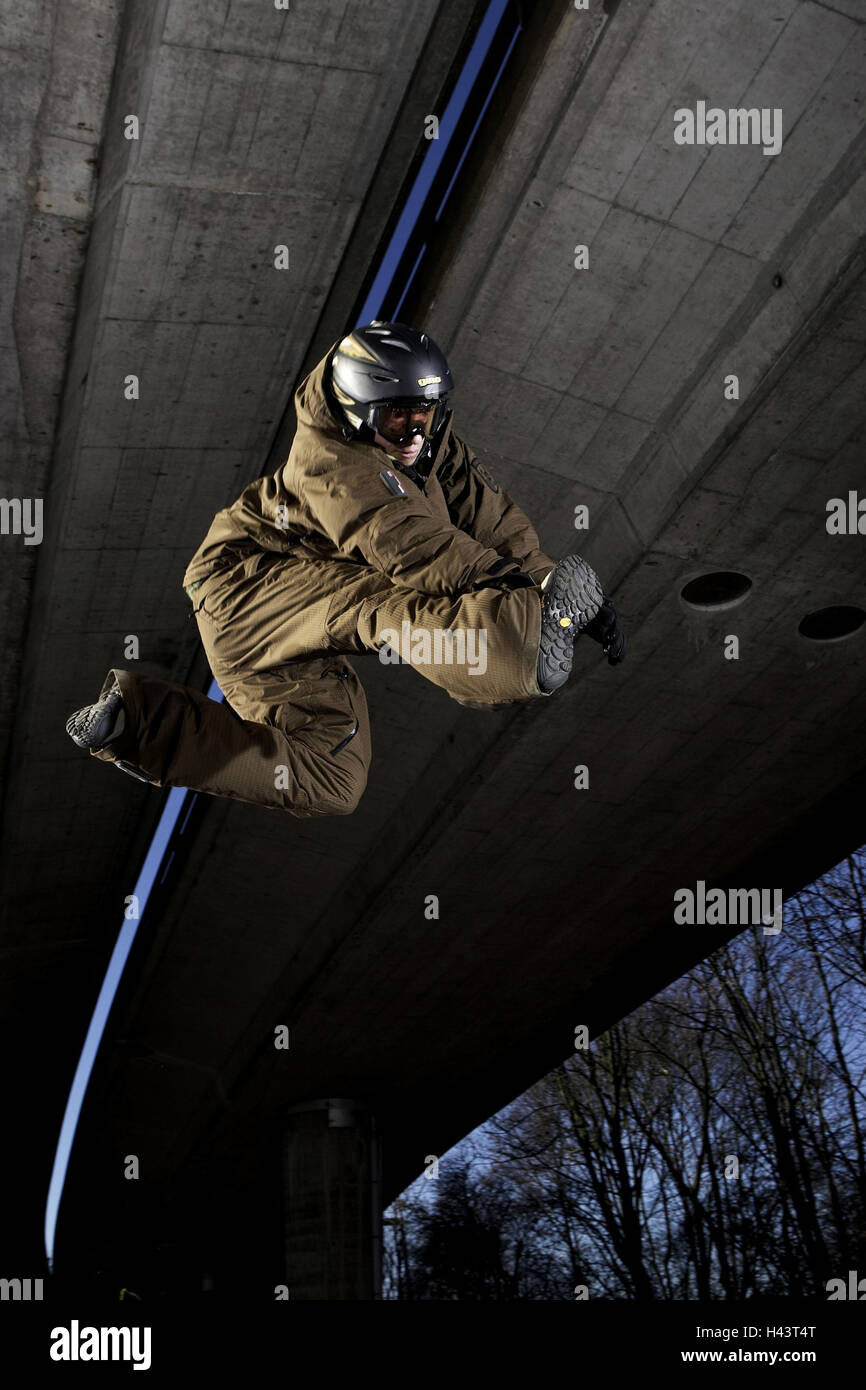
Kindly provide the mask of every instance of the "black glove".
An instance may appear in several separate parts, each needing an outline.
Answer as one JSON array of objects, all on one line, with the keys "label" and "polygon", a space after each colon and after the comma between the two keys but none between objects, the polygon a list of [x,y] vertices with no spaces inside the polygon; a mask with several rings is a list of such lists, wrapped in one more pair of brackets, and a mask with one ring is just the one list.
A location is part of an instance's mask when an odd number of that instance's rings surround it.
[{"label": "black glove", "polygon": [[503,568],[515,562],[503,558],[494,564],[491,571],[472,586],[473,590],[489,588],[513,590],[522,587],[535,587],[535,582],[530,575],[518,569],[513,569],[504,573],[496,573]]},{"label": "black glove", "polygon": [[627,644],[614,604],[608,596],[604,596],[602,604],[593,620],[583,629],[581,635],[587,635],[601,644],[611,666],[619,664],[625,659]]},{"label": "black glove", "polygon": [[501,589],[512,590],[522,587],[535,587],[535,582],[529,574],[521,571],[513,571],[501,577],[487,581],[485,587],[493,587]]}]

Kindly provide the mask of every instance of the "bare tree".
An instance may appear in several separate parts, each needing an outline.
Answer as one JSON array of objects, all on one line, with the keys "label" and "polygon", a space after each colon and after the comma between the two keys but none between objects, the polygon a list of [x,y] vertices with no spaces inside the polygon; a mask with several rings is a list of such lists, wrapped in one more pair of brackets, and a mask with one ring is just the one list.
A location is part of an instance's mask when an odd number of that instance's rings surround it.
[{"label": "bare tree", "polygon": [[393,1296],[468,1298],[573,1298],[585,1287],[590,1297],[640,1299],[740,1299],[764,1295],[815,1295],[830,1278],[866,1262],[866,1145],[864,1139],[866,1052],[862,1023],[866,998],[866,855],[861,850],[788,904],[783,931],[773,936],[753,927],[548,1075],[482,1128],[471,1145],[455,1150],[436,1200],[401,1206],[392,1234]]}]

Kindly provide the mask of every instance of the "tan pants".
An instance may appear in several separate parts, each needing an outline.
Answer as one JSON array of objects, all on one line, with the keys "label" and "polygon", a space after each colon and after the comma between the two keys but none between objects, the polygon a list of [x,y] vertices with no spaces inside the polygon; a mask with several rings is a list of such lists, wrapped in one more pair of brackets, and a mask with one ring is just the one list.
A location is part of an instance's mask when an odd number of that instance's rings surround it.
[{"label": "tan pants", "polygon": [[206,655],[227,703],[219,705],[195,690],[125,670],[110,671],[102,692],[119,685],[127,712],[127,726],[119,740],[93,756],[135,768],[156,785],[184,787],[287,811],[298,817],[352,813],[364,790],[371,756],[370,724],[363,687],[345,654],[375,650],[396,660],[398,652],[424,676],[464,704],[488,706],[541,697],[535,674],[541,623],[541,595],[538,587],[505,592],[487,588],[455,599],[430,597],[396,586],[372,568],[298,554],[282,556],[260,553],[218,569],[190,594]]}]

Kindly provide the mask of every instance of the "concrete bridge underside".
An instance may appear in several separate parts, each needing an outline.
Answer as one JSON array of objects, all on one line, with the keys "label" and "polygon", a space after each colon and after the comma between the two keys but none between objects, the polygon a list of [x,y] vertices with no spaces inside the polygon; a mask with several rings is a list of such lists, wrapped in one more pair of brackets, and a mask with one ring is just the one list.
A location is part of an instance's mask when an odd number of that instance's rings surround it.
[{"label": "concrete bridge underside", "polygon": [[[266,1285],[280,1267],[282,1234],[274,1209],[286,1172],[286,1113],[322,1097],[349,1097],[375,1117],[387,1202],[436,1154],[570,1053],[576,1023],[604,1028],[706,954],[724,934],[673,925],[673,891],[700,880],[794,890],[864,840],[866,632],[818,643],[797,631],[804,616],[833,606],[866,607],[864,536],[828,534],[826,502],[862,487],[866,373],[864,7],[860,0],[590,3],[589,8],[523,4],[523,31],[401,317],[429,328],[453,361],[457,429],[532,519],[549,554],[585,553],[614,595],[632,644],[627,664],[614,672],[579,642],[573,678],[554,699],[487,714],[462,709],[408,668],[358,660],[372,715],[374,755],[368,791],[353,817],[311,823],[217,800],[208,804],[160,913],[141,928],[88,1096],[61,1214],[57,1259],[73,1272],[117,1266],[178,1287],[210,1267],[227,1286],[253,1267]],[[79,754],[63,733],[67,712],[94,695],[135,634],[144,670],[205,689],[208,677],[179,580],[214,511],[286,456],[294,385],[345,329],[424,150],[424,117],[442,106],[485,7],[468,0],[298,0],[287,13],[251,0],[49,0],[8,10],[0,28],[7,189],[2,257],[3,496],[45,498],[42,545],[2,535],[3,983],[6,1107],[16,1139],[4,1149],[8,1260],[38,1261],[44,1199],[65,1099],[102,975],[161,805],[160,796]],[[783,111],[783,147],[676,145],[673,112],[700,102]],[[680,597],[687,581],[713,571],[740,571],[753,585],[739,606],[699,611]],[[290,271],[274,270],[275,244],[290,247]],[[140,1157],[140,1181],[122,1179],[127,1154]],[[123,400],[127,374],[140,376],[140,400]],[[140,139],[124,139],[126,115],[139,116]],[[290,1028],[290,1049],[273,1048],[277,1025]],[[578,244],[589,246],[589,269],[574,268]],[[578,506],[589,507],[589,530],[574,530]]]}]

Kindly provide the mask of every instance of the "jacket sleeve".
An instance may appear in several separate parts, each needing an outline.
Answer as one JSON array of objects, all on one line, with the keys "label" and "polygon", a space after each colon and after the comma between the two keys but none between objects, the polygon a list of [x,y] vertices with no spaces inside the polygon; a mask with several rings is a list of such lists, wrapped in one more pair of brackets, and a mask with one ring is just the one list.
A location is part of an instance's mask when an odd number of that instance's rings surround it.
[{"label": "jacket sleeve", "polygon": [[426,497],[408,480],[400,479],[407,495],[394,495],[381,475],[385,470],[398,474],[382,450],[354,444],[350,455],[344,450],[325,447],[316,450],[315,462],[307,462],[296,483],[301,503],[315,520],[316,526],[341,553],[369,564],[397,584],[429,595],[450,596],[475,588],[484,576],[503,572],[503,556],[437,515]]},{"label": "jacket sleeve", "polygon": [[458,527],[500,555],[514,561],[539,584],[556,563],[540,549],[537,533],[522,510],[496,481],[485,466],[480,464],[471,448],[456,435],[452,435],[454,450],[437,475],[444,492],[450,515]]}]

